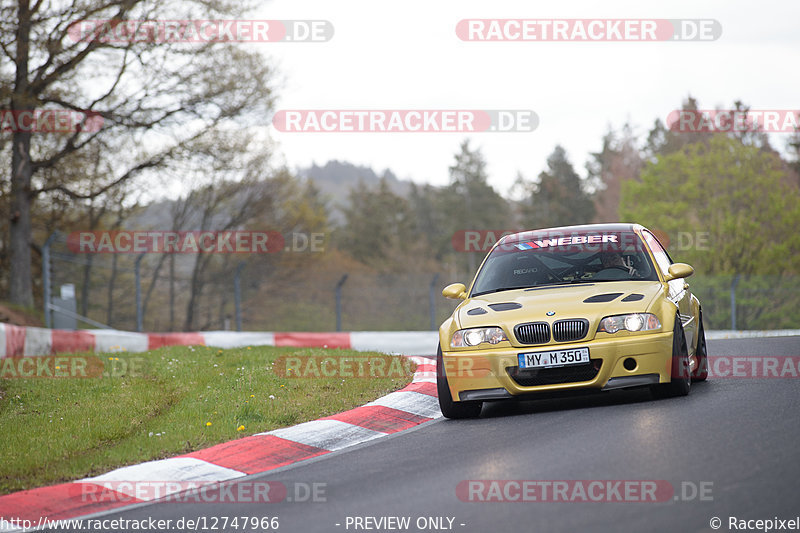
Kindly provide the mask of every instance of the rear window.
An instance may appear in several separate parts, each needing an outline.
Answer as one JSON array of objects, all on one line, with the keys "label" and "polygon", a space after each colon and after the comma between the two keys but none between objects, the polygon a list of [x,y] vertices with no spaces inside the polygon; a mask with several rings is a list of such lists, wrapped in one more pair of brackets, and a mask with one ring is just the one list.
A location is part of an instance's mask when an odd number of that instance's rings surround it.
[{"label": "rear window", "polygon": [[552,235],[535,232],[521,235],[496,247],[487,258],[477,276],[471,296],[506,290],[538,287],[548,285],[638,280],[645,281],[658,281],[657,275],[640,237],[635,232],[596,232]]}]

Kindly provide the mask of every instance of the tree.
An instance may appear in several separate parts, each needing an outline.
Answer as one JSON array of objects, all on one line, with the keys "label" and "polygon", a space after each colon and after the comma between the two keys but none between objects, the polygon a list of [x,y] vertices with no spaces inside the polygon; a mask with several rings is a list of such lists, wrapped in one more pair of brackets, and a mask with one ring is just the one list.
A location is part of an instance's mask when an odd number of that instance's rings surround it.
[{"label": "tree", "polygon": [[557,145],[547,160],[548,169],[539,174],[537,183],[527,182],[522,178],[520,183],[527,196],[521,204],[520,210],[526,227],[538,228],[586,223],[591,221],[595,213],[593,202],[586,188],[586,181],[576,173],[564,149]]},{"label": "tree", "polygon": [[610,130],[603,138],[603,146],[601,151],[590,154],[591,158],[586,167],[590,181],[594,187],[593,199],[595,211],[594,222],[601,223],[615,222],[619,220],[619,206],[622,182],[633,179],[638,179],[643,163],[641,155],[636,145],[637,141],[629,124],[625,124],[620,135]]},{"label": "tree", "polygon": [[[471,149],[467,139],[461,143],[459,152],[455,157],[455,164],[449,167],[450,183],[443,189],[439,208],[449,224],[447,231],[448,241],[457,230],[488,230],[501,231],[509,229],[512,223],[509,204],[490,184],[484,157],[479,149]],[[476,269],[476,252],[467,252],[468,269],[472,274]]]},{"label": "tree", "polygon": [[789,151],[791,158],[788,164],[791,168],[790,181],[800,188],[800,131],[795,131],[786,143],[787,149]]},{"label": "tree", "polygon": [[800,191],[786,181],[785,167],[777,155],[723,134],[716,134],[706,143],[701,142],[685,146],[679,151],[657,157],[656,162],[645,165],[640,181],[628,181],[623,184],[620,212],[623,219],[676,235],[680,232],[708,232],[708,245],[681,251],[677,259],[689,262],[706,274],[781,274],[785,272],[797,272],[800,266],[800,237],[796,230],[800,223]]},{"label": "tree", "polygon": [[390,190],[387,178],[383,177],[375,191],[361,184],[350,190],[349,204],[344,213],[346,223],[342,229],[341,248],[359,261],[379,267],[384,267],[392,263],[388,259],[407,249],[411,240],[410,236],[413,228],[407,200],[395,194]]},{"label": "tree", "polygon": [[447,203],[441,188],[427,184],[420,186],[412,182],[408,199],[412,224],[413,238],[423,243],[430,256],[431,251],[434,258],[439,262],[445,256],[453,252],[452,247],[452,234],[448,234],[449,225],[441,208]]},{"label": "tree", "polygon": [[[128,38],[119,28],[125,21],[148,20],[193,20],[201,13],[203,18],[224,18],[242,14],[237,2],[206,2],[202,0],[184,0],[169,3],[146,0],[74,0],[70,2],[34,2],[18,0],[0,5],[0,50],[10,61],[0,63],[0,107],[15,112],[47,109],[82,112],[84,117],[102,117],[102,128],[91,128],[85,118],[70,132],[36,134],[16,127],[1,146],[12,147],[10,161],[9,300],[28,307],[33,304],[31,265],[32,227],[32,207],[37,198],[59,192],[76,201],[92,199],[150,170],[163,168],[173,161],[191,159],[195,141],[212,130],[234,124],[239,131],[247,126],[246,116],[265,117],[272,108],[271,72],[259,54],[232,43],[210,42],[199,44]],[[81,188],[82,177],[66,172],[83,151],[98,147],[113,169],[102,182],[87,190]],[[85,38],[75,37],[75,21],[112,20],[121,22],[102,26]],[[108,39],[109,35],[122,35],[121,39]]]},{"label": "tree", "polygon": [[[707,131],[681,131],[677,128],[665,126],[661,120],[657,119],[648,135],[645,148],[645,155],[652,161],[658,155],[666,155],[680,150],[687,145],[695,144],[699,142],[708,143],[715,133]],[[728,134],[744,144],[756,146],[766,151],[772,151],[768,136],[760,129],[755,131],[747,129],[741,131],[733,131]],[[681,105],[680,111],[696,112],[700,111],[698,100],[688,95]],[[729,110],[747,115],[751,107],[737,99]]]},{"label": "tree", "polygon": [[[646,141],[645,150],[646,155],[651,159],[660,154],[669,154],[678,151],[684,146],[699,142],[705,142],[711,134],[702,132],[679,132],[667,127],[660,119],[656,119],[649,133]],[[696,99],[689,95],[680,107],[680,111],[687,111],[694,112],[699,109],[698,104]]]},{"label": "tree", "polygon": [[709,327],[724,328],[730,324],[730,291],[733,280],[741,274],[743,281],[737,290],[737,324],[747,329],[791,327],[800,318],[797,311],[797,274],[800,269],[800,241],[796,229],[800,223],[800,191],[787,177],[788,168],[775,153],[753,145],[743,144],[741,139],[731,135],[715,134],[706,142],[695,143],[648,163],[642,173],[641,180],[624,182],[620,212],[625,220],[641,223],[666,235],[676,246],[670,246],[673,260],[691,263],[699,273],[689,282],[703,304],[704,320]]}]

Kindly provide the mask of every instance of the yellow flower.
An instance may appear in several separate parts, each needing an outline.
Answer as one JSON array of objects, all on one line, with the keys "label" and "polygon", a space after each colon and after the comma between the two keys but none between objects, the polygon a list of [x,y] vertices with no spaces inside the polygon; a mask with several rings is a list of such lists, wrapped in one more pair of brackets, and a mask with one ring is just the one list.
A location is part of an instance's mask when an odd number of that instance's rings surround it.
[{"label": "yellow flower", "polygon": [[252,398],[254,398],[254,395],[252,394],[249,396]]},{"label": "yellow flower", "polygon": [[209,420],[207,423],[206,421],[206,426],[208,427],[212,425],[212,424]]},{"label": "yellow flower", "polygon": [[240,425],[237,429],[237,431],[241,431],[245,430],[245,426],[244,425]]},{"label": "yellow flower", "polygon": [[252,349],[249,345],[247,348],[247,350],[251,350]]}]

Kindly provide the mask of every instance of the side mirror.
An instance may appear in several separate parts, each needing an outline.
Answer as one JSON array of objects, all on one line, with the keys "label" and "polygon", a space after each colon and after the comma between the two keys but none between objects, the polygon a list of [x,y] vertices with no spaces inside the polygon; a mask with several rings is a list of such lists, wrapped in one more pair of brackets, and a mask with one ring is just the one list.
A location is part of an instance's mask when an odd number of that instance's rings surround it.
[{"label": "side mirror", "polygon": [[461,283],[453,283],[444,288],[442,292],[443,296],[450,299],[466,299],[467,296],[466,291],[466,286]]},{"label": "side mirror", "polygon": [[690,276],[694,273],[694,269],[689,265],[685,263],[675,263],[670,266],[666,278],[667,281],[671,281],[675,279],[686,278]]}]

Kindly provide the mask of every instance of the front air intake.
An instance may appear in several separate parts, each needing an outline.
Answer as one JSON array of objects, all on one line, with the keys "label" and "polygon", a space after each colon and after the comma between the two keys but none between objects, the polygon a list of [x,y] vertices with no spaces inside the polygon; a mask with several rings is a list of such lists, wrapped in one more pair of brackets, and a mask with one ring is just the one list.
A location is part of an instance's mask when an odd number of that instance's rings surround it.
[{"label": "front air intake", "polygon": [[515,325],[514,332],[517,339],[520,344],[544,344],[550,342],[550,328],[548,323],[544,322],[535,322]]},{"label": "front air intake", "polygon": [[587,319],[566,319],[557,321],[553,325],[553,337],[556,342],[568,342],[581,340],[587,335],[589,323]]}]

